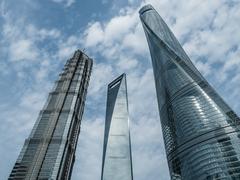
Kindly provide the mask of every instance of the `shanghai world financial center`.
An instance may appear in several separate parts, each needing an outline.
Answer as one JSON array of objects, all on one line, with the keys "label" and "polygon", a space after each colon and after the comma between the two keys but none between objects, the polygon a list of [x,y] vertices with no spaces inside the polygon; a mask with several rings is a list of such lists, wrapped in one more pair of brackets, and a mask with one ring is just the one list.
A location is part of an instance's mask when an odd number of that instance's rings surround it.
[{"label": "shanghai world financial center", "polygon": [[[154,8],[149,4],[140,9],[139,14],[149,47],[151,57],[161,124],[171,180],[235,180],[240,179],[240,119],[237,115],[224,101],[200,73],[194,65],[170,29]],[[27,138],[9,177],[10,180],[34,179],[44,180],[51,179],[70,179],[75,158],[75,154],[85,102],[92,66],[92,59],[78,49],[67,62],[44,106],[28,138]],[[129,121],[129,113],[127,87],[127,77],[124,73],[108,85],[102,159],[101,180],[134,180]]]}]

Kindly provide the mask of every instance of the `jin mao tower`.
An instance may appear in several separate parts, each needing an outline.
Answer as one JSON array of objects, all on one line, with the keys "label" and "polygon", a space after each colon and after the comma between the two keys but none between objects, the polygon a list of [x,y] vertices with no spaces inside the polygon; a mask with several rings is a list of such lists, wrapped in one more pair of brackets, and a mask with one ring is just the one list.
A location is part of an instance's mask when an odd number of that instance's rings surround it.
[{"label": "jin mao tower", "polygon": [[25,141],[24,145],[18,158],[10,175],[9,180],[22,179],[33,180],[37,179],[41,180],[46,179],[53,179],[51,180],[60,179],[70,179],[72,169],[75,159],[75,152],[80,131],[80,127],[89,80],[92,67],[92,60],[85,54],[79,50],[77,50],[72,58],[68,60],[54,87],[52,92],[49,95],[46,104],[40,112],[37,120],[33,128],[29,137]]}]

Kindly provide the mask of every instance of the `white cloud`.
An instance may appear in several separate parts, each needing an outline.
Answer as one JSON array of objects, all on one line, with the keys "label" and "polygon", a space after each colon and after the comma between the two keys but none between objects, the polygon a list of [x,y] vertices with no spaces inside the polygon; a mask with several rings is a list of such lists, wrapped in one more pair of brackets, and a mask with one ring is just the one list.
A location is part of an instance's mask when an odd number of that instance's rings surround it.
[{"label": "white cloud", "polygon": [[52,0],[53,2],[58,3],[63,3],[66,7],[70,7],[71,5],[75,3],[75,0]]},{"label": "white cloud", "polygon": [[79,48],[80,41],[79,40],[77,36],[71,35],[73,36],[70,36],[66,39],[60,39],[57,46],[58,46],[58,50],[57,57],[58,59],[66,61],[65,60],[69,58],[70,58],[70,57],[74,52],[75,50]]},{"label": "white cloud", "polygon": [[123,71],[135,68],[138,64],[138,61],[135,59],[131,59],[126,57],[122,57],[122,59],[120,56],[120,59],[117,65],[118,65],[119,68]]},{"label": "white cloud", "polygon": [[27,60],[34,60],[36,59],[38,55],[37,51],[33,45],[33,43],[29,40],[24,39],[22,40],[17,41],[10,45],[9,54],[10,52],[10,58],[12,61]]},{"label": "white cloud", "polygon": [[85,42],[86,47],[90,47],[98,45],[97,44],[102,42],[104,37],[104,33],[100,23],[98,22],[96,22],[92,24],[89,24],[89,28],[87,32],[85,32],[86,37]]},{"label": "white cloud", "polygon": [[132,147],[133,165],[133,169],[134,177],[140,180],[151,179],[159,179],[160,176],[163,179],[169,179],[167,163],[165,156],[165,152],[164,145],[162,142],[161,130],[159,126],[160,122],[157,116],[151,116],[147,115],[142,117],[131,123],[131,133]]},{"label": "white cloud", "polygon": [[38,40],[40,41],[45,39],[48,38],[55,39],[60,37],[61,33],[58,29],[49,29],[43,28],[39,29],[35,26],[31,24],[30,24],[28,25],[27,25],[26,29],[28,36],[34,38],[32,39]]},{"label": "white cloud", "polygon": [[[121,43],[124,38],[125,38],[125,44],[127,44],[127,39],[131,40],[130,38],[134,38],[129,36],[129,33],[134,33],[135,30],[138,23],[138,15],[136,10],[134,11],[131,9],[121,9],[118,16],[116,16],[111,19],[107,22],[106,23],[98,22],[90,23],[88,27],[85,31],[84,34],[84,38],[86,43],[89,48],[93,47],[100,43],[101,44],[101,48],[99,49],[103,50],[106,48],[111,48],[112,46],[116,46],[116,43]],[[139,40],[136,38],[132,40]],[[128,36],[130,37],[125,37]]]},{"label": "white cloud", "polygon": [[[17,158],[18,152],[9,142],[17,141],[18,150],[27,136],[37,116],[37,112],[41,107],[52,84],[51,80],[56,78],[57,67],[72,55],[76,48],[85,47],[90,57],[94,57],[94,64],[85,109],[85,117],[82,124],[75,164],[72,179],[96,179],[100,178],[101,168],[102,148],[107,84],[124,71],[127,73],[128,91],[131,125],[133,164],[135,179],[169,179],[167,166],[160,126],[154,82],[149,52],[145,36],[138,15],[139,6],[128,6],[117,10],[114,16],[105,21],[91,21],[82,34],[75,33],[65,37],[58,29],[41,27],[31,24],[27,24],[20,17],[3,23],[3,36],[0,45],[5,44],[0,50],[10,57],[3,66],[13,68],[15,73],[19,75],[15,83],[19,102],[8,110],[1,110],[2,117],[9,117],[3,120],[0,132],[10,135],[1,140],[1,144],[14,152]],[[195,64],[204,75],[218,90],[236,111],[240,106],[237,100],[240,89],[239,41],[240,36],[239,32],[240,5],[238,1],[219,0],[208,1],[182,0],[180,4],[178,0],[145,0],[141,4],[152,3],[181,42]],[[56,51],[52,52],[38,44],[47,40],[46,44],[52,43]],[[72,5],[75,1],[53,0],[57,3],[61,3],[68,7]],[[17,136],[13,133],[15,129],[19,129],[17,140],[13,139]],[[14,60],[10,67],[8,64],[10,60]],[[9,18],[6,12],[4,18]],[[16,158],[11,158],[12,164]],[[30,81],[31,85],[25,85]],[[129,0],[130,5],[134,2]],[[34,59],[35,61],[24,61]]]},{"label": "white cloud", "polygon": [[[149,53],[146,41],[138,15],[138,10],[140,7],[135,8],[125,7],[109,20],[104,22],[99,21],[89,24],[84,34],[85,42],[92,40],[88,43],[88,51],[94,54],[100,53],[106,59],[105,62],[110,63],[115,72],[127,71],[127,75],[130,112],[132,124],[131,128],[133,136],[133,142],[134,174],[136,179],[157,179],[161,175],[165,179],[169,178],[163,144],[162,135],[160,132],[160,125],[156,99],[153,75],[151,66],[149,62]],[[238,56],[239,52],[238,43],[240,39],[238,38],[239,20],[239,3],[235,2],[234,6],[229,6],[227,1],[219,1],[215,0],[210,2],[206,0],[199,2],[193,0],[180,2],[176,0],[170,2],[166,1],[149,0],[141,2],[144,4],[151,2],[170,27],[181,42],[195,64],[205,77],[213,83],[215,87],[222,87],[220,94],[224,96],[232,105],[237,110],[239,106],[235,99],[239,91],[239,79],[238,75],[240,71],[237,67],[239,65]],[[98,32],[101,36],[94,38],[94,32]],[[231,82],[226,82],[232,75]],[[229,83],[230,89],[225,83]],[[137,161],[141,156],[141,162]],[[92,92],[90,96],[95,95]],[[230,93],[231,97],[226,95]],[[235,38],[233,39],[233,33]]]},{"label": "white cloud", "polygon": [[131,31],[134,27],[134,26],[137,21],[137,15],[132,13],[128,11],[123,14],[124,15],[117,16],[113,18],[106,24],[105,29],[105,43],[107,43],[108,42],[111,46],[112,42],[112,41],[116,41],[120,40],[123,36],[129,33],[129,30],[131,33]]},{"label": "white cloud", "polygon": [[40,46],[37,44],[44,41],[47,39],[55,39],[59,38],[61,34],[59,30],[55,29],[37,28],[35,25],[27,23],[24,19],[18,18],[20,19],[13,19],[9,16],[5,16],[4,19],[5,23],[3,25],[3,29],[2,34],[3,38],[2,41],[1,46],[3,46],[3,50],[8,54],[10,62],[11,61],[21,61],[41,59],[46,53],[46,52],[40,50]]},{"label": "white cloud", "polygon": [[72,179],[97,179],[101,176],[102,154],[103,141],[104,125],[104,120],[103,116],[99,117],[95,118],[97,119],[85,119],[82,123],[81,129],[81,133],[76,154],[76,160],[75,164],[76,168],[73,169],[73,174]]},{"label": "white cloud", "polygon": [[107,86],[107,85],[112,78],[113,78],[113,73],[114,75],[113,69],[111,65],[107,65],[102,63],[94,63],[93,71],[92,72],[90,84],[88,90],[88,95],[92,97],[96,100],[100,95],[101,97],[106,90]]},{"label": "white cloud", "polygon": [[143,30],[142,25],[139,23],[138,23],[135,28],[134,31],[127,33],[125,37],[123,38],[122,45],[125,49],[129,49],[133,51],[136,54],[141,55],[145,55],[149,52],[148,49],[147,43]]},{"label": "white cloud", "polygon": [[5,1],[3,0],[0,4],[0,15],[4,17],[5,15]]}]

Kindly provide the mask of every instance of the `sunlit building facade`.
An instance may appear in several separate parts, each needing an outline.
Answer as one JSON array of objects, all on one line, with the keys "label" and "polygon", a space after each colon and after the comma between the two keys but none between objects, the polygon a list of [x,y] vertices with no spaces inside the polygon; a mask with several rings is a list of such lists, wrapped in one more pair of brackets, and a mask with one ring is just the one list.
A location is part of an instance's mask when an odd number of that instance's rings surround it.
[{"label": "sunlit building facade", "polygon": [[191,180],[240,179],[240,119],[208,83],[193,64],[173,34],[161,17],[151,5],[145,5],[139,12],[142,23],[149,46],[152,62],[154,74],[159,110],[168,162],[171,179]]},{"label": "sunlit building facade", "polygon": [[89,80],[92,67],[92,60],[80,50],[77,50],[72,58],[68,60],[53,89],[50,93],[44,108],[40,111],[39,116],[32,130],[30,135],[26,140],[19,156],[9,177],[10,180],[17,180],[21,179],[34,180],[36,179],[41,180],[52,179],[50,180],[63,179],[70,179],[75,157],[75,153],[80,127]]},{"label": "sunlit building facade", "polygon": [[108,85],[107,103],[105,124],[104,141],[103,150],[102,171],[101,180],[133,180],[132,164],[131,149],[130,132],[129,127],[129,119],[128,106],[127,91],[126,76],[127,75],[123,74]]}]

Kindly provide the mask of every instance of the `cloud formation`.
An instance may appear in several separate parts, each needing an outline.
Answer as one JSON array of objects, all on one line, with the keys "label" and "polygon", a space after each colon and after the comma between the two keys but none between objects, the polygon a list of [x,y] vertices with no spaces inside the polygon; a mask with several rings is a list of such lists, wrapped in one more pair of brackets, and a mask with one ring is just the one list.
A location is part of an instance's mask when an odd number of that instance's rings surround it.
[{"label": "cloud formation", "polygon": [[[1,142],[0,155],[9,154],[1,158],[4,164],[0,163],[0,179],[6,179],[19,153],[25,138],[28,136],[39,111],[42,107],[57,75],[67,58],[69,58],[77,48],[84,47],[87,54],[94,59],[94,63],[81,130],[72,179],[99,179],[101,172],[102,149],[105,113],[107,84],[113,79],[124,72],[127,73],[128,92],[130,113],[134,177],[141,180],[146,179],[153,180],[161,178],[169,180],[169,176],[156,100],[154,80],[149,52],[144,33],[138,15],[138,11],[143,4],[151,3],[165,20],[185,49],[196,66],[206,78],[232,107],[240,114],[240,106],[237,99],[240,91],[240,63],[239,59],[240,51],[239,46],[240,36],[239,31],[240,9],[240,2],[233,0],[204,0],[200,2],[193,0],[184,0],[180,2],[176,0],[142,0],[129,0],[124,7],[109,7],[111,16],[106,19],[87,17],[90,23],[79,31],[73,29],[70,34],[57,27],[48,27],[37,23],[42,19],[26,19],[26,14],[17,14],[11,11],[8,2],[1,3],[1,14],[0,53],[1,58],[0,65],[0,75],[5,83],[0,82],[0,87],[4,95],[0,96],[1,101],[0,108],[2,122],[0,128]],[[65,7],[73,7],[73,3],[77,5],[78,1],[53,0]],[[71,13],[67,8],[63,12]],[[25,0],[24,4],[32,2]]]},{"label": "cloud formation", "polygon": [[[238,9],[240,7],[238,2],[220,1],[205,1],[201,2],[191,1],[165,1],[142,1],[138,7],[128,6],[123,8],[113,17],[107,21],[95,21],[90,23],[84,33],[83,39],[90,53],[95,54],[100,53],[113,68],[115,73],[123,71],[127,72],[129,102],[132,126],[133,159],[134,175],[137,179],[157,179],[162,175],[165,180],[169,178],[164,151],[162,136],[160,129],[158,113],[155,94],[153,75],[149,57],[147,43],[138,16],[138,10],[144,4],[151,2],[176,35],[197,67],[202,73],[236,111],[240,105],[232,99],[238,95],[240,85],[237,81],[238,77],[240,64],[236,56],[239,52],[238,45],[238,28],[231,28],[240,25],[236,24],[240,17]],[[92,78],[92,84],[100,81],[101,77],[96,76]],[[232,40],[232,34],[236,34],[236,39]],[[231,98],[224,95],[233,93]],[[232,69],[231,74],[226,69]],[[101,88],[106,88],[104,82]],[[147,163],[147,166],[142,165]]]},{"label": "cloud formation", "polygon": [[75,0],[51,0],[56,3],[61,3],[65,5],[63,6],[70,7],[74,2],[75,4]]}]

